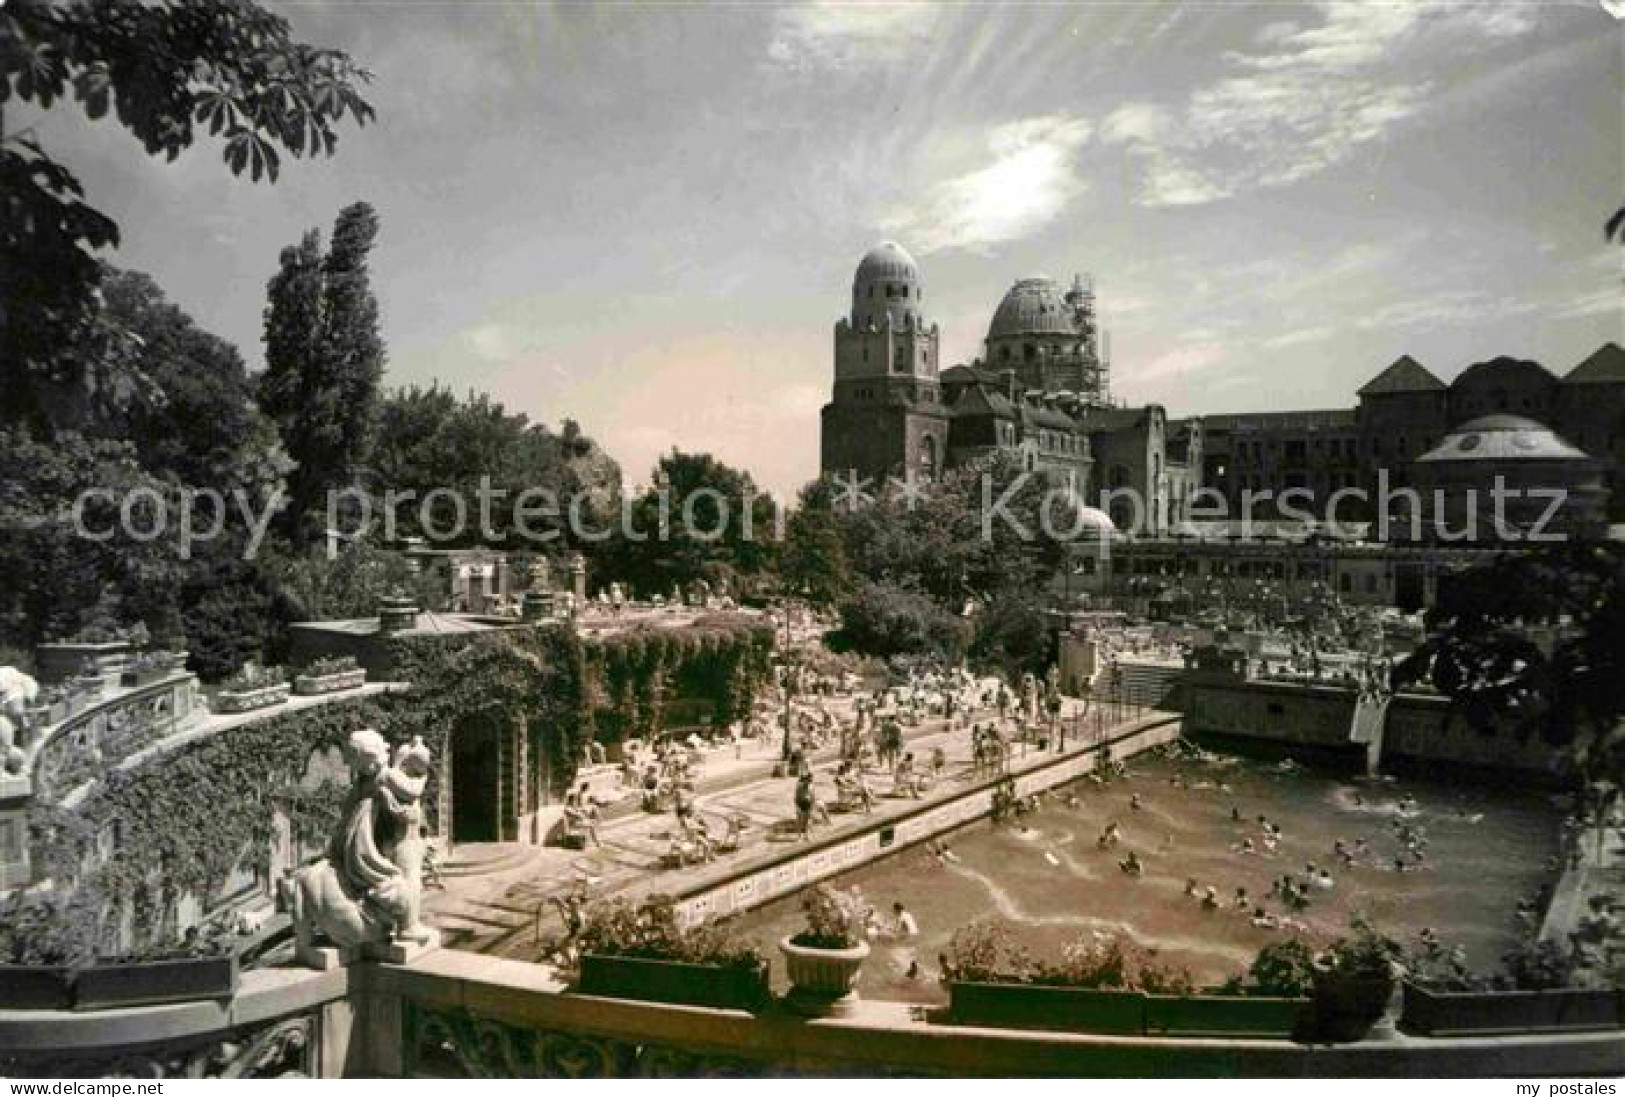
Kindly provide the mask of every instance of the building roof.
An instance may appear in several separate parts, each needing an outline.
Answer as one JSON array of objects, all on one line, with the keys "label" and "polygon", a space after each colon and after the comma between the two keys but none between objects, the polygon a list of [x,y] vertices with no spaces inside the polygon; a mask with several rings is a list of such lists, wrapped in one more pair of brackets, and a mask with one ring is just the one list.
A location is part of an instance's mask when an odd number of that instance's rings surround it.
[{"label": "building roof", "polygon": [[1403,393],[1444,391],[1448,386],[1408,354],[1403,355],[1373,379],[1356,391],[1359,396],[1396,394]]},{"label": "building roof", "polygon": [[[1205,430],[1242,432],[1339,430],[1354,429],[1357,424],[1356,410],[1351,408],[1290,411],[1251,412],[1205,415],[1196,418]],[[1175,425],[1179,420],[1168,423],[1171,431]]]},{"label": "building roof", "polygon": [[971,385],[952,407],[953,414],[957,417],[993,416],[1012,420],[1016,418],[1016,412],[1010,401],[1002,394],[979,385]]},{"label": "building roof", "polygon": [[1083,417],[1084,429],[1091,431],[1114,431],[1127,429],[1139,425],[1146,415],[1150,404],[1145,406],[1118,408],[1090,408]]},{"label": "building roof", "polygon": [[1560,380],[1564,384],[1614,384],[1625,383],[1625,350],[1616,343],[1610,342],[1605,344],[1579,364]]},{"label": "building roof", "polygon": [[1063,335],[1076,337],[1078,332],[1073,323],[1073,311],[1060,287],[1048,277],[1040,276],[1018,280],[1005,295],[994,313],[987,335],[990,340],[998,337],[1025,335]]},{"label": "building roof", "polygon": [[854,277],[854,285],[871,281],[899,281],[918,282],[920,278],[918,265],[911,255],[894,241],[884,241],[864,255],[857,268]]},{"label": "building roof", "polygon": [[958,385],[978,383],[1003,387],[1004,382],[1003,375],[976,365],[957,364],[941,372],[939,379],[943,384]]},{"label": "building roof", "polygon": [[1473,419],[1453,429],[1433,448],[1416,459],[1420,463],[1549,460],[1590,461],[1587,454],[1562,438],[1549,428],[1534,420],[1509,414],[1494,414]]},{"label": "building roof", "polygon": [[1510,356],[1503,355],[1489,360],[1472,364],[1451,382],[1450,389],[1455,390],[1480,382],[1487,384],[1507,384],[1511,374],[1533,375],[1533,380],[1539,384],[1549,384],[1556,381],[1555,376],[1540,363],[1530,360],[1517,359]]},{"label": "building roof", "polygon": [[1023,403],[1020,408],[1025,422],[1070,431],[1080,430],[1080,421],[1059,410],[1042,406]]}]

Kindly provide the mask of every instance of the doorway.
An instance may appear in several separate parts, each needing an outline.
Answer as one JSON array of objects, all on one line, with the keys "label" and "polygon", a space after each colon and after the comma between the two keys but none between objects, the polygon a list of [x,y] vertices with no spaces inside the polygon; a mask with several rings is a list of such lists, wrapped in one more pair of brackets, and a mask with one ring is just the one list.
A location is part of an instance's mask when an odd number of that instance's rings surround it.
[{"label": "doorway", "polygon": [[452,734],[452,844],[498,841],[499,835],[498,815],[499,781],[498,743],[492,728],[486,721],[468,721],[458,726]]}]

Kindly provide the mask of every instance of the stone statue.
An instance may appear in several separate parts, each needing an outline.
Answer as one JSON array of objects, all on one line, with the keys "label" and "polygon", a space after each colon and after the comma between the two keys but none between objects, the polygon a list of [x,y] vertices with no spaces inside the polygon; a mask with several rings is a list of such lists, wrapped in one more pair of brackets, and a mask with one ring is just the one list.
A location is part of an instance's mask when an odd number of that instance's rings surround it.
[{"label": "stone statue", "polygon": [[422,872],[425,849],[421,801],[431,756],[420,738],[397,748],[392,765],[388,745],[377,731],[369,728],[353,732],[345,748],[353,783],[325,857],[299,870],[294,876],[291,903],[299,961],[323,969],[354,958],[360,952],[399,962],[438,943],[437,933],[421,922]]},{"label": "stone statue", "polygon": [[1020,685],[1020,703],[1022,719],[1029,723],[1036,723],[1039,715],[1039,694],[1036,677],[1030,672],[1023,674]]},{"label": "stone statue", "polygon": [[0,667],[0,770],[8,774],[20,773],[26,759],[19,738],[19,732],[27,727],[30,717],[27,707],[36,701],[40,692],[37,680],[13,667]]}]

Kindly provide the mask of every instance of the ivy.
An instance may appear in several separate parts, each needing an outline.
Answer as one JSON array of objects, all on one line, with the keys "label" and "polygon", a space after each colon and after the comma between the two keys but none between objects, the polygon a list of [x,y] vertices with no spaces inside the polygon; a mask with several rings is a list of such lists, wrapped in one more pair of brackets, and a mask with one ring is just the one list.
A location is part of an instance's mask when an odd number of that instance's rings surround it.
[{"label": "ivy", "polygon": [[[341,807],[337,788],[294,795],[313,755],[342,747],[354,731],[371,725],[394,743],[420,736],[438,763],[448,756],[452,731],[470,718],[523,722],[546,759],[557,792],[572,781],[585,744],[596,736],[654,735],[662,728],[667,688],[710,700],[719,721],[732,721],[748,713],[756,691],[768,676],[773,633],[757,619],[720,615],[677,629],[632,629],[603,638],[584,639],[567,627],[547,625],[474,634],[406,635],[388,639],[394,677],[411,683],[402,693],[330,699],[327,703],[243,723],[160,754],[135,769],[107,771],[73,813],[42,803],[31,811],[31,844],[43,873],[72,890],[73,903],[58,904],[57,936],[32,942],[29,955],[68,955],[82,959],[109,945],[120,911],[131,912],[137,942],[162,944],[181,896],[194,895],[207,906],[244,868],[269,878],[273,822],[279,810],[305,837],[331,828]],[[442,764],[435,765],[423,799],[429,824],[438,830]],[[116,823],[118,850],[106,859],[86,858],[105,828]],[[40,920],[31,918],[29,933],[37,937]]]}]

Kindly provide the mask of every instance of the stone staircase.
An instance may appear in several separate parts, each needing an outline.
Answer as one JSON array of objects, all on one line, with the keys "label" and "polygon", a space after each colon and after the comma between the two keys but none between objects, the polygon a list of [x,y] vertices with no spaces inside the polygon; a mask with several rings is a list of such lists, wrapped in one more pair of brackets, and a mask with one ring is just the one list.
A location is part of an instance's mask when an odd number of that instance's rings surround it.
[{"label": "stone staircase", "polygon": [[[1161,705],[1187,669],[1181,661],[1155,659],[1123,655],[1116,663],[1121,676],[1118,700],[1149,707]],[[1111,686],[1109,672],[1100,675],[1096,685],[1109,695]]]}]

